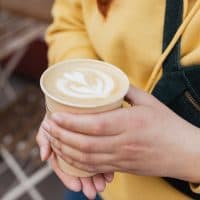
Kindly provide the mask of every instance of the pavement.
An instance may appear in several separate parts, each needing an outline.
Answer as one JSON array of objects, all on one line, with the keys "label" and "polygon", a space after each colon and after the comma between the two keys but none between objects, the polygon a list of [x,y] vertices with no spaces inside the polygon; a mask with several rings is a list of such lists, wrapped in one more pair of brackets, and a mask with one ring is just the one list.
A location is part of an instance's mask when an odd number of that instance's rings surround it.
[{"label": "pavement", "polygon": [[[25,130],[24,127],[30,127],[33,129],[33,125],[29,122],[30,121],[34,122],[31,117],[35,116],[35,122],[39,123],[40,118],[36,119],[38,116],[31,111],[33,113],[29,116],[25,116],[26,120],[29,120],[26,123],[30,123],[30,126],[26,126],[24,121],[24,125],[20,123],[23,117],[19,117],[18,122],[17,128],[20,128],[17,133],[16,128],[11,129],[13,123],[9,122],[9,120],[6,121],[6,116],[13,116],[3,112],[3,116],[0,115],[0,119],[4,120],[4,127],[6,127],[6,123],[8,124],[7,129],[2,129],[3,130],[8,130],[10,131],[0,138],[0,200],[62,200],[65,188],[52,171],[50,167],[46,164],[41,163],[39,156],[39,152],[34,139],[36,132],[29,130]],[[16,76],[11,77],[10,82],[15,92],[17,97],[21,95],[27,88],[35,86],[39,90],[38,83],[34,83],[30,81],[26,80],[21,77],[14,75]],[[10,105],[14,105],[13,100],[9,100],[6,96],[4,92],[0,92],[0,113],[3,109],[5,111]],[[20,136],[22,133],[21,129],[27,131],[27,135]],[[34,105],[34,100],[31,100],[33,105]],[[1,132],[2,125],[0,125],[0,130]],[[12,143],[15,139],[17,142]],[[26,105],[24,105],[24,109],[26,109]],[[42,117],[39,114],[38,117]],[[14,136],[14,131],[16,135]],[[12,144],[10,146],[7,144]]]}]

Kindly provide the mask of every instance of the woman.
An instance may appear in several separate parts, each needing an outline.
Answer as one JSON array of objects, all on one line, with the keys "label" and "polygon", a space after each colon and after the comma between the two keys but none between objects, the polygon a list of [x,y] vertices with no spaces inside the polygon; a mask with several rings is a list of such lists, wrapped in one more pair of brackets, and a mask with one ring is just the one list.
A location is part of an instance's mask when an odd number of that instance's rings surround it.
[{"label": "woman", "polygon": [[[63,174],[59,169],[52,155],[51,160],[54,170],[66,186],[73,191],[82,191],[90,199],[95,199],[96,193],[105,190],[101,195],[104,200],[155,199],[175,199],[179,200],[190,199],[200,199],[198,183],[200,183],[200,162],[199,158],[200,152],[200,109],[199,101],[200,93],[199,75],[200,57],[200,0],[194,0],[128,0],[124,1],[112,0],[55,0],[53,11],[54,21],[47,32],[47,42],[49,46],[49,59],[50,65],[70,58],[91,58],[104,60],[114,64],[122,69],[129,77],[131,83],[138,88],[131,87],[127,96],[128,102],[134,106],[130,108],[125,108],[103,114],[74,116],[68,113],[59,113],[52,116],[51,120],[44,120],[39,131],[37,139],[41,149],[41,156],[43,160],[48,159],[50,153],[49,143],[45,136],[46,132],[52,136],[52,143],[57,149],[57,153],[69,163],[81,169],[99,174],[91,178],[80,179]],[[64,145],[69,150],[65,152],[59,147]],[[113,174],[117,171],[122,173],[116,173],[113,181]],[[151,92],[155,97],[145,92]],[[78,147],[74,141],[79,141]],[[74,200],[75,194],[70,194]],[[113,182],[106,186],[106,182]],[[81,155],[85,158],[83,162]],[[169,177],[164,179],[158,177]],[[99,138],[97,143],[96,136]]]}]

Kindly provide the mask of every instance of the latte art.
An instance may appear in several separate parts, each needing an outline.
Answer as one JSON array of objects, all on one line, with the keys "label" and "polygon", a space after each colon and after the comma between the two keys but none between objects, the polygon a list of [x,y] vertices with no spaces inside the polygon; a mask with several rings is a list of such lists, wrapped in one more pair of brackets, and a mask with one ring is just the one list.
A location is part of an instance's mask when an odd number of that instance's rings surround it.
[{"label": "latte art", "polygon": [[69,106],[72,108],[78,108],[82,110],[89,109],[102,109],[106,105],[110,105],[114,106],[116,103],[120,104],[128,90],[129,86],[129,81],[127,77],[121,70],[110,64],[103,62],[94,60],[84,59],[76,59],[62,62],[55,65],[46,70],[43,74],[40,81],[42,90],[45,92],[47,101],[48,99],[58,102],[62,105]]},{"label": "latte art", "polygon": [[96,70],[91,68],[89,69],[85,69],[77,71],[73,71],[65,72],[62,77],[58,78],[58,79],[56,83],[57,89],[65,95],[66,95],[70,97],[83,98],[105,98],[110,95],[112,91],[114,88],[114,82],[111,76],[108,76],[107,74],[102,71]]}]

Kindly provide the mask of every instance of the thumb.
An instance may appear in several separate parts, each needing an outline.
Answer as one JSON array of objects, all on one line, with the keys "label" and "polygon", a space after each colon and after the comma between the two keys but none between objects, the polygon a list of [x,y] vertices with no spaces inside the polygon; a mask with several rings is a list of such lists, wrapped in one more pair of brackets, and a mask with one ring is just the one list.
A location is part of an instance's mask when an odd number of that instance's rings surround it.
[{"label": "thumb", "polygon": [[156,104],[157,102],[158,104],[158,100],[153,96],[145,92],[140,89],[133,86],[130,86],[129,90],[125,98],[127,102],[131,104],[132,105],[151,105],[151,106]]},{"label": "thumb", "polygon": [[38,144],[40,149],[40,154],[42,162],[43,161],[48,160],[49,157],[51,153],[51,149],[50,144],[45,131],[41,126],[39,130],[39,131],[36,137],[36,140]]}]

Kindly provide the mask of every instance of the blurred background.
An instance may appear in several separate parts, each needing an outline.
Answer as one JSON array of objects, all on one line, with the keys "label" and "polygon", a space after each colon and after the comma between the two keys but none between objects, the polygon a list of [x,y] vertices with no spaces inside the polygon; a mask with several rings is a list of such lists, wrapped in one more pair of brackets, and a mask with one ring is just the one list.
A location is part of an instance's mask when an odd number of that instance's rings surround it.
[{"label": "blurred background", "polygon": [[44,41],[44,34],[48,25],[51,21],[50,12],[53,0],[0,0],[0,200],[12,200],[16,199],[23,200],[57,200],[63,198],[64,187],[52,172],[50,168],[47,164],[42,164],[39,157],[39,150],[36,144],[35,137],[39,126],[45,112],[44,105],[44,99],[39,88],[39,79],[41,74],[47,66],[47,48]]}]

